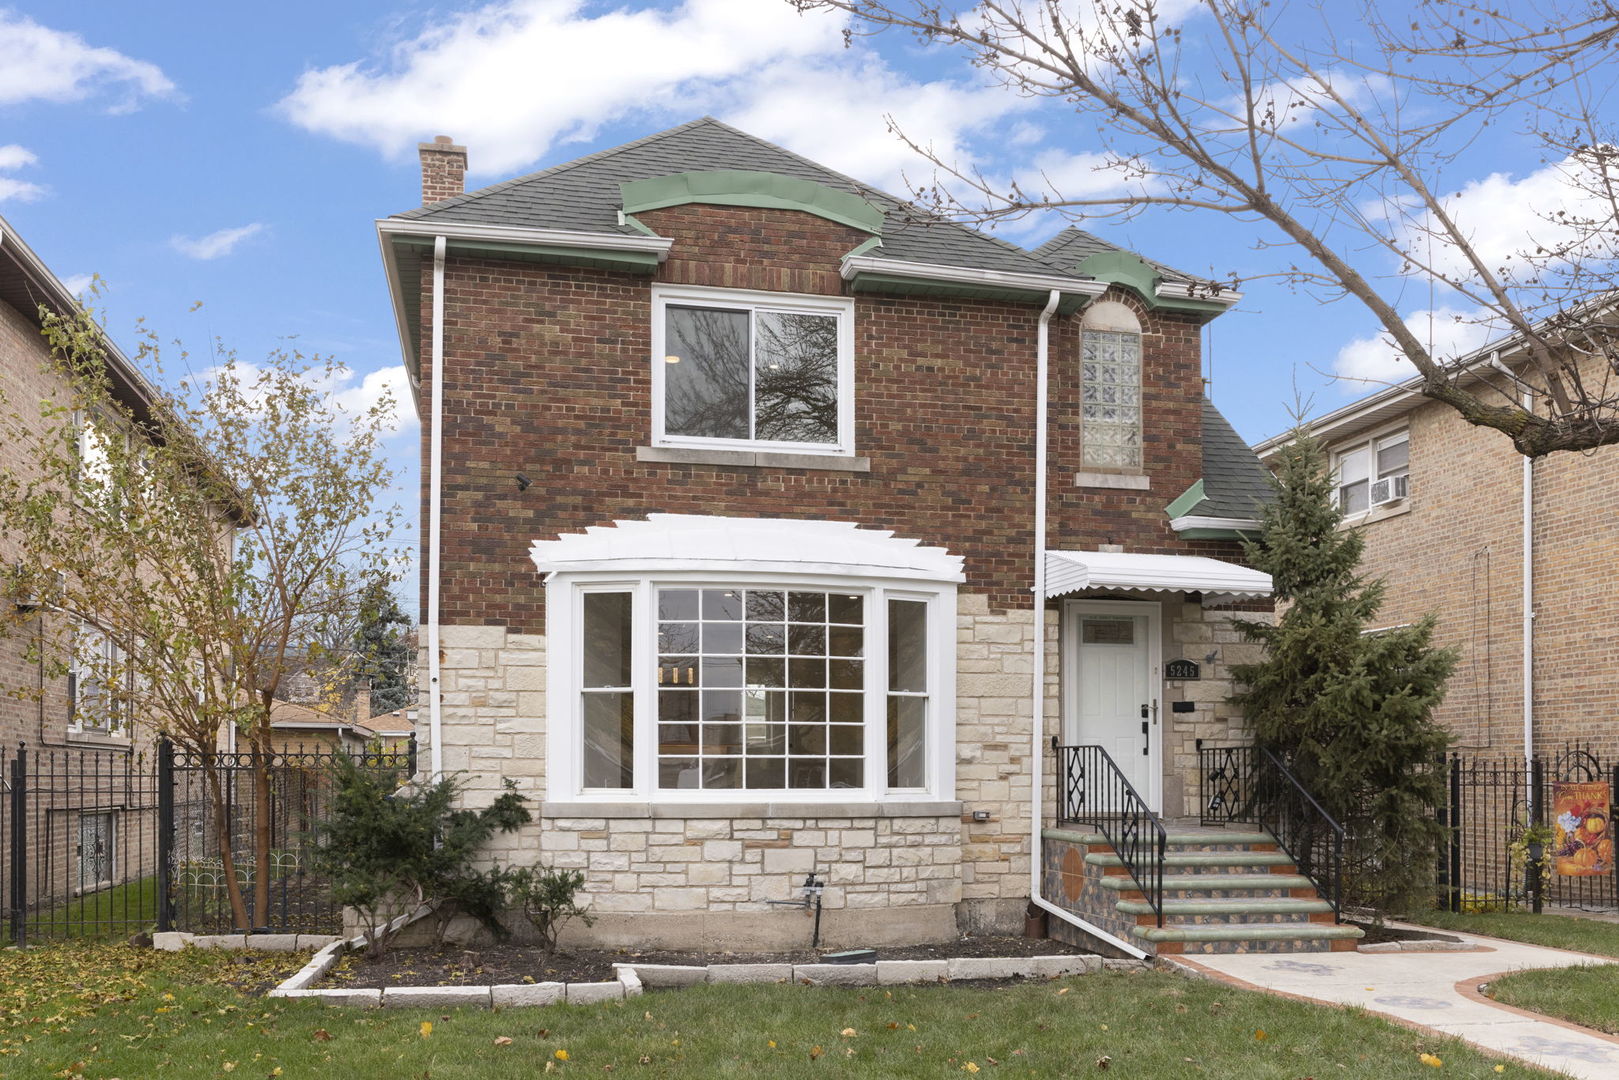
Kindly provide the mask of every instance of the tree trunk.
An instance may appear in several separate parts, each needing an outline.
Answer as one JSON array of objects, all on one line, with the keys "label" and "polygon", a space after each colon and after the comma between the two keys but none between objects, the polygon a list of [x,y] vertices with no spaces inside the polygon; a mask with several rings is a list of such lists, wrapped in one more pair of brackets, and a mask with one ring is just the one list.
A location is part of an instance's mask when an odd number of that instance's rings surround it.
[{"label": "tree trunk", "polygon": [[254,895],[254,917],[259,926],[269,926],[271,858],[273,840],[272,815],[271,765],[273,758],[271,751],[268,712],[256,725],[252,741],[253,766],[252,771],[254,814],[253,851],[255,870]]},{"label": "tree trunk", "polygon": [[203,764],[205,780],[214,824],[215,838],[219,851],[227,897],[231,910],[233,929],[245,933],[252,929],[236,872],[227,809],[227,800],[222,787],[217,761],[217,752],[210,749],[198,755]]}]

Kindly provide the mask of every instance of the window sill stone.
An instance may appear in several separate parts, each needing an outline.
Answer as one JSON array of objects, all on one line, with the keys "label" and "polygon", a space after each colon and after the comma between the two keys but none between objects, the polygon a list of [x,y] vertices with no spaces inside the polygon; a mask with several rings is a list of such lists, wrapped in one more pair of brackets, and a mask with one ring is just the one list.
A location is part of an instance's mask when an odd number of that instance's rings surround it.
[{"label": "window sill stone", "polygon": [[66,740],[70,745],[108,749],[129,749],[132,745],[132,741],[129,737],[92,732],[70,731],[66,734]]},{"label": "window sill stone", "polygon": [[1134,490],[1150,490],[1150,478],[1144,474],[1120,474],[1089,472],[1080,472],[1075,474],[1074,482],[1077,487]]},{"label": "window sill stone", "polygon": [[1408,497],[1396,503],[1387,504],[1346,517],[1341,524],[1340,529],[1355,528],[1406,514],[1412,511],[1411,499]]},{"label": "window sill stone", "polygon": [[640,446],[636,450],[636,460],[644,462],[679,464],[697,464],[730,467],[757,467],[870,473],[870,458],[776,452]]},{"label": "window sill stone", "polygon": [[784,800],[734,803],[626,802],[570,802],[546,801],[539,806],[540,818],[661,819],[798,818],[908,818],[916,817],[959,818],[963,808],[962,801],[810,802]]}]

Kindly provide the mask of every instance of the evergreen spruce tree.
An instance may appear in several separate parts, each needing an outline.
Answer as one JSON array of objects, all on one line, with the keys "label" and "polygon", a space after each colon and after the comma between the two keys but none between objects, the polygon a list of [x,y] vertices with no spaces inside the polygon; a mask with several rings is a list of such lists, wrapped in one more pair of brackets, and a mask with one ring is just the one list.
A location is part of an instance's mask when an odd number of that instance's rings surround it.
[{"label": "evergreen spruce tree", "polygon": [[1264,660],[1232,668],[1244,688],[1231,699],[1242,707],[1256,742],[1285,761],[1302,783],[1345,828],[1345,901],[1382,911],[1407,911],[1429,892],[1441,830],[1429,811],[1445,797],[1443,775],[1433,764],[1449,745],[1450,737],[1431,717],[1457,659],[1456,651],[1433,646],[1434,615],[1413,624],[1370,633],[1384,597],[1384,583],[1361,576],[1359,565],[1365,540],[1358,529],[1340,529],[1343,518],[1323,446],[1301,427],[1291,443],[1279,451],[1273,503],[1264,509],[1258,540],[1244,544],[1253,566],[1271,575],[1281,615],[1275,624],[1235,620],[1246,639],[1264,646]]},{"label": "evergreen spruce tree", "polygon": [[357,676],[370,682],[370,704],[373,715],[402,708],[414,702],[415,694],[409,678],[411,646],[409,636],[410,618],[401,610],[390,580],[378,578],[368,583],[363,593],[359,625],[354,634],[354,649],[359,661]]}]

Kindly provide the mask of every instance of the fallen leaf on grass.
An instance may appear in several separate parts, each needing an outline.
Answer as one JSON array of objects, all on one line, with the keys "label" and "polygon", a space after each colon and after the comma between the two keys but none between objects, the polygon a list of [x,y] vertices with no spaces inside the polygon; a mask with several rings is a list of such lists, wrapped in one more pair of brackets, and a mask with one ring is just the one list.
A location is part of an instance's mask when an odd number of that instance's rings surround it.
[{"label": "fallen leaf on grass", "polygon": [[887,1023],[886,1028],[889,1030],[897,1030],[899,1027],[899,1023],[891,1021]]},{"label": "fallen leaf on grass", "polygon": [[1419,1054],[1419,1061],[1423,1064],[1435,1068],[1440,1068],[1444,1065],[1441,1058],[1435,1055],[1428,1053]]},{"label": "fallen leaf on grass", "polygon": [[767,1047],[770,1049],[777,1049],[777,1044],[775,1040],[767,1040]]},{"label": "fallen leaf on grass", "polygon": [[1254,1034],[1254,1038],[1259,1041],[1262,1041],[1268,1038],[1268,1034],[1262,1029],[1257,1029]]},{"label": "fallen leaf on grass", "polygon": [[840,1035],[844,1037],[853,1037],[857,1035],[856,1029],[851,1027],[840,1030]]},{"label": "fallen leaf on grass", "polygon": [[811,1048],[809,1052],[809,1058],[813,1061],[824,1055],[824,1050],[821,1046],[817,1045]]},{"label": "fallen leaf on grass", "polygon": [[973,1074],[979,1073],[980,1069],[978,1065],[972,1061],[968,1061],[961,1067],[963,1071]]},{"label": "fallen leaf on grass", "polygon": [[504,1046],[511,1045],[513,1041],[510,1037],[501,1036],[494,1039],[494,1046]]},{"label": "fallen leaf on grass", "polygon": [[1110,1056],[1104,1055],[1096,1060],[1095,1067],[1100,1070],[1105,1070],[1109,1068],[1111,1064],[1111,1060]]},{"label": "fallen leaf on grass", "polygon": [[433,1029],[433,1023],[430,1021],[422,1021],[419,1026],[419,1036],[424,1039],[431,1037]]},{"label": "fallen leaf on grass", "polygon": [[322,1028],[316,1030],[312,1036],[312,1040],[320,1042],[326,1042],[332,1039],[331,1034],[326,1029]]},{"label": "fallen leaf on grass", "polygon": [[1067,987],[1063,987],[1057,991],[1057,996],[1065,995],[1069,993],[1071,988]]},{"label": "fallen leaf on grass", "polygon": [[554,1057],[559,1061],[568,1061],[570,1056],[568,1051],[564,1049],[559,1049],[554,1052]]}]

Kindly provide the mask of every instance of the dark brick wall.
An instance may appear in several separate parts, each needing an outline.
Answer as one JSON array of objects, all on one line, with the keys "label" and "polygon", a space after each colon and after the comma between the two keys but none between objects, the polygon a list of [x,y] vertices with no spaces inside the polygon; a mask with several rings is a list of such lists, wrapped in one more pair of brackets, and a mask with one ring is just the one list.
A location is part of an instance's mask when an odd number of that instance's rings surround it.
[{"label": "dark brick wall", "polygon": [[[446,265],[444,485],[444,623],[507,625],[517,632],[543,632],[543,585],[526,553],[531,542],[611,520],[667,512],[853,520],[965,555],[969,589],[987,592],[994,609],[1026,605],[1032,571],[1030,548],[1037,307],[1013,304],[858,296],[855,310],[856,452],[872,460],[870,474],[637,462],[634,451],[651,440],[650,331],[652,281],[833,295],[843,292],[837,261],[867,235],[801,212],[687,205],[640,215],[652,229],[675,240],[672,256],[655,277],[452,256]],[[1235,544],[1178,541],[1162,509],[1200,476],[1200,387],[1199,330],[1193,320],[1143,311],[1148,492],[1075,488],[1078,466],[1078,317],[1054,317],[1050,544],[1079,549],[1113,541],[1135,551],[1239,555]],[[516,489],[518,471],[536,481],[525,493]]]}]

